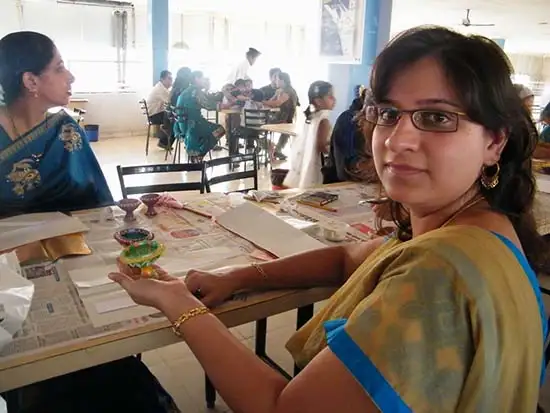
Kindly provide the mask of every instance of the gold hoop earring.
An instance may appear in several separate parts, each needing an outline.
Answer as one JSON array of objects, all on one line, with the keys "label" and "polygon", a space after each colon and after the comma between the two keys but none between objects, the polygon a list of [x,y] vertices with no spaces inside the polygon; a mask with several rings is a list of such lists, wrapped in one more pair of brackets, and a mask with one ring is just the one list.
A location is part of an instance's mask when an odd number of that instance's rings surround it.
[{"label": "gold hoop earring", "polygon": [[[486,189],[494,189],[499,183],[499,179],[500,167],[498,161],[496,164],[488,166],[483,166],[481,171],[480,180],[482,186]],[[496,169],[493,174],[489,176],[486,171],[494,166]]]}]

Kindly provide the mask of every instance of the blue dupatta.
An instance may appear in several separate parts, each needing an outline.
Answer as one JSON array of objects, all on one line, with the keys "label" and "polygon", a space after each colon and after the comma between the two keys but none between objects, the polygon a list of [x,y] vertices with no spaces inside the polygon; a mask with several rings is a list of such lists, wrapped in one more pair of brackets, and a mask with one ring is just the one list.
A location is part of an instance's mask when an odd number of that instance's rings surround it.
[{"label": "blue dupatta", "polygon": [[94,208],[113,204],[113,199],[103,174],[83,130],[65,111],[62,110],[56,114],[49,116],[41,123],[15,140],[11,140],[5,130],[0,127],[0,216],[8,216],[26,213],[56,211],[67,211]]}]

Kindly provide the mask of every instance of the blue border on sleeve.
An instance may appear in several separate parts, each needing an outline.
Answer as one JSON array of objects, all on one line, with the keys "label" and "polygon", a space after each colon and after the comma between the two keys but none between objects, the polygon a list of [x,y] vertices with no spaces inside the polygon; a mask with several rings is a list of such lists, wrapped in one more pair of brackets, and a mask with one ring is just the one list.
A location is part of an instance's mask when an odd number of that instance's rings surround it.
[{"label": "blue border on sleeve", "polygon": [[542,322],[543,344],[543,353],[541,370],[540,385],[542,386],[545,380],[546,366],[545,354],[544,350],[546,341],[548,337],[548,322],[539,283],[536,275],[522,251],[508,238],[498,233],[491,231],[494,235],[502,241],[511,251],[513,253],[525,272],[534,292],[538,304]]},{"label": "blue border on sleeve", "polygon": [[328,346],[332,351],[347,368],[368,394],[382,413],[412,413],[412,409],[408,407],[399,395],[388,382],[374,364],[363,352],[344,329],[347,319],[338,319],[325,322],[324,325],[327,336]]}]

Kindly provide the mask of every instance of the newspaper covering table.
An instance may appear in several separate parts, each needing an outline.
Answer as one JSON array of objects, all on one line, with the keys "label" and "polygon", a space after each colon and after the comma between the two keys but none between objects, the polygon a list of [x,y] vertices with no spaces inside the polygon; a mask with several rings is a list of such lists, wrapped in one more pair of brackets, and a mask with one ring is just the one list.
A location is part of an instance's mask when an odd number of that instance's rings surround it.
[{"label": "newspaper covering table", "polygon": [[[173,269],[177,276],[183,272],[178,266],[187,256],[214,249],[227,252],[216,260],[205,259],[199,268],[210,269],[233,263],[241,263],[274,258],[249,242],[216,225],[212,220],[189,211],[166,208],[157,208],[159,214],[153,219],[145,217],[142,210],[136,213],[137,221],[128,225],[123,220],[124,213],[116,207],[74,213],[90,229],[85,238],[93,252],[91,256],[63,259],[56,263],[46,262],[23,267],[24,275],[34,282],[36,287],[31,309],[21,331],[16,334],[13,341],[0,351],[0,369],[16,364],[16,359],[36,355],[48,347],[48,355],[57,354],[96,338],[149,326],[163,328],[167,326],[165,319],[158,314],[152,314],[119,320],[111,323],[94,323],[90,316],[88,298],[120,288],[113,283],[96,285],[95,293],[87,295],[84,288],[78,288],[69,275],[69,271],[84,266],[90,268],[115,267],[115,261],[121,248],[113,238],[114,231],[128,227],[142,227],[154,231],[156,239],[169,245],[167,254],[159,260],[159,264]],[[285,294],[282,290],[257,294],[239,294],[219,310],[226,311],[232,307],[241,306],[244,300],[248,304],[277,298]],[[230,207],[227,197],[218,195],[204,196],[203,200],[223,210]],[[105,270],[98,278],[107,278]],[[195,256],[194,264],[201,261]],[[314,231],[313,236],[319,236]]]},{"label": "newspaper covering table", "polygon": [[[168,242],[168,238],[176,231],[188,231],[176,235],[170,245],[170,255],[180,254],[184,256],[198,251],[221,247],[234,252],[233,256],[247,258],[251,261],[271,258],[247,241],[214,225],[211,220],[188,211],[177,211],[166,208],[159,208],[159,215],[152,219],[144,217],[142,213],[137,213],[138,221],[129,225],[122,220],[124,213],[116,208],[107,208],[73,214],[91,229],[86,236],[88,244],[94,252],[92,256],[64,259],[56,263],[46,262],[23,267],[24,275],[35,283],[35,293],[29,315],[22,328],[15,336],[13,341],[0,350],[0,366],[23,354],[28,355],[47,347],[66,346],[79,342],[150,324],[159,323],[159,318],[149,316],[137,317],[97,326],[91,320],[78,288],[69,277],[68,270],[82,265],[114,265],[121,248],[113,238],[114,232],[121,228],[137,226],[152,229],[160,242]],[[243,294],[234,298],[236,305],[249,297]],[[227,206],[227,202],[224,198],[212,197],[218,204]],[[221,259],[228,261],[227,255]],[[164,257],[165,262],[171,258]],[[210,262],[213,266],[218,263]]]},{"label": "newspaper covering table", "polygon": [[[112,336],[116,333],[160,329],[168,325],[166,320],[158,314],[132,318],[97,326],[91,320],[78,289],[67,272],[81,264],[113,265],[120,248],[113,239],[113,233],[118,229],[129,226],[122,219],[124,213],[116,208],[89,211],[75,214],[90,230],[86,238],[94,254],[87,257],[66,259],[54,264],[47,262],[23,267],[24,275],[35,283],[35,294],[29,315],[22,328],[15,336],[13,341],[0,351],[0,370],[16,365],[23,359],[46,357],[67,352],[97,338]],[[249,242],[213,224],[211,220],[191,212],[160,208],[157,218],[149,219],[138,213],[138,222],[131,225],[153,229],[159,240],[171,244],[171,252],[164,259],[169,262],[172,255],[186,255],[214,248],[224,248],[235,253],[234,257],[254,261],[271,258]],[[359,200],[376,195],[377,191],[374,187],[356,184],[329,187],[327,191],[339,194],[337,213],[300,206],[297,211],[302,218],[316,222],[325,219],[339,219],[351,224],[362,223],[368,226],[374,226],[374,217],[369,207],[357,205]],[[540,233],[550,233],[550,194],[537,194],[536,216]],[[250,304],[279,297],[286,292],[275,291],[259,294],[239,295],[218,310],[224,311],[233,307],[242,306],[243,300]],[[207,196],[205,200],[223,209],[229,207],[227,197]],[[313,225],[308,231],[312,236],[328,244]],[[352,242],[365,238],[351,232],[345,241]],[[281,215],[276,206],[270,209],[274,214]],[[205,268],[218,263],[205,261]],[[298,191],[289,191],[291,195]],[[175,238],[174,232],[180,232]],[[229,261],[225,255],[223,261]]]}]

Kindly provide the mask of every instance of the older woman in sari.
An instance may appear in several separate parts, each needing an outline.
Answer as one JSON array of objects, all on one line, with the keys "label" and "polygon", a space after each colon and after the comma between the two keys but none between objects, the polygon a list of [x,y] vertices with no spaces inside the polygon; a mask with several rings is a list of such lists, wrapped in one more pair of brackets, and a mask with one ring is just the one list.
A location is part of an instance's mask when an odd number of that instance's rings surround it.
[{"label": "older woman in sari", "polygon": [[8,35],[0,41],[0,85],[2,89],[2,103],[0,110],[0,216],[42,211],[65,211],[82,209],[114,204],[112,197],[98,163],[80,126],[63,110],[53,115],[44,115],[49,108],[68,104],[71,93],[72,75],[64,66],[60,56],[50,39],[37,33],[20,32]]},{"label": "older woman in sari", "polygon": [[[47,36],[33,32],[17,32],[0,39],[0,85],[3,91],[0,113],[0,217],[31,212],[64,211],[113,205],[113,200],[102,172],[82,129],[64,111],[43,118],[49,108],[68,104],[74,79],[71,73],[67,70],[55,45]],[[114,412],[129,411],[140,413],[174,413],[179,411],[172,400],[143,363],[133,356],[127,358],[52,379],[8,392],[6,396],[9,411],[71,413]]]}]

